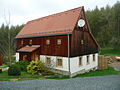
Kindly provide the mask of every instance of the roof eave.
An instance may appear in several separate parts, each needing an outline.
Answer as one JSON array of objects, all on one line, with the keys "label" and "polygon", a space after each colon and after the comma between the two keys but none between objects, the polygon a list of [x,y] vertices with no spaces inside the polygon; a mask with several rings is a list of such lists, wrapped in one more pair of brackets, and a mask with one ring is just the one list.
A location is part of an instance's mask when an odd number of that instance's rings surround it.
[{"label": "roof eave", "polygon": [[28,38],[40,37],[53,36],[66,35],[71,34],[73,33],[65,33],[61,34],[54,34],[48,35],[44,35],[32,36],[20,37],[15,37],[15,39]]}]

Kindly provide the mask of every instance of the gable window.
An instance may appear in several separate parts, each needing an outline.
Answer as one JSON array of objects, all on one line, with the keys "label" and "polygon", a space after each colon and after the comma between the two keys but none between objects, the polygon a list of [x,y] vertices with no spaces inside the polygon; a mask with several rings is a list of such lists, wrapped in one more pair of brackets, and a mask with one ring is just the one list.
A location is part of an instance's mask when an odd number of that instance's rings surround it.
[{"label": "gable window", "polygon": [[49,45],[50,43],[50,39],[47,39],[46,41],[46,45]]},{"label": "gable window", "polygon": [[32,45],[32,40],[29,40],[29,44]]},{"label": "gable window", "polygon": [[81,42],[82,46],[84,43],[84,41],[82,39]]},{"label": "gable window", "polygon": [[62,40],[61,39],[57,39],[57,45],[61,45]]},{"label": "gable window", "polygon": [[89,64],[89,56],[87,56],[87,60],[86,64]]},{"label": "gable window", "polygon": [[46,57],[46,64],[49,65],[51,64],[51,60],[50,57]]},{"label": "gable window", "polygon": [[63,66],[62,59],[57,59],[57,65],[55,66],[59,67],[62,67]]},{"label": "gable window", "polygon": [[95,55],[93,55],[93,61],[95,61]]},{"label": "gable window", "polygon": [[24,41],[22,40],[21,40],[21,44],[22,46]]},{"label": "gable window", "polygon": [[80,56],[79,59],[79,66],[82,66],[82,56]]}]

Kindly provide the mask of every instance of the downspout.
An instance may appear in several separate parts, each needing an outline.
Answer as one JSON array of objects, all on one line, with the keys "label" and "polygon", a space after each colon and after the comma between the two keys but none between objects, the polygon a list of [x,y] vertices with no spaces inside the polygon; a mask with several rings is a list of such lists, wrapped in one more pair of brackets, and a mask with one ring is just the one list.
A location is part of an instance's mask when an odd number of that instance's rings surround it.
[{"label": "downspout", "polygon": [[71,77],[70,64],[70,42],[69,33],[68,35],[68,65],[69,73],[69,77]]}]

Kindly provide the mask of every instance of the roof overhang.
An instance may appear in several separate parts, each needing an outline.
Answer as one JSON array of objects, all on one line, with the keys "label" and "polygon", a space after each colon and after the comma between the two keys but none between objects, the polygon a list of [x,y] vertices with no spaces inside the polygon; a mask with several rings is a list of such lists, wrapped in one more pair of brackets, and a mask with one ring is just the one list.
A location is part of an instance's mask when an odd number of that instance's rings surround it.
[{"label": "roof overhang", "polygon": [[28,46],[29,45],[26,46],[21,48],[16,51],[19,52],[26,52],[30,53],[36,50],[40,47],[40,45],[36,45]]},{"label": "roof overhang", "polygon": [[64,33],[60,34],[56,34],[46,35],[40,35],[36,36],[38,35],[34,36],[26,36],[24,37],[25,36],[21,37],[15,37],[15,39],[28,38],[40,37],[53,36],[57,36],[64,35],[73,34],[71,33]]}]

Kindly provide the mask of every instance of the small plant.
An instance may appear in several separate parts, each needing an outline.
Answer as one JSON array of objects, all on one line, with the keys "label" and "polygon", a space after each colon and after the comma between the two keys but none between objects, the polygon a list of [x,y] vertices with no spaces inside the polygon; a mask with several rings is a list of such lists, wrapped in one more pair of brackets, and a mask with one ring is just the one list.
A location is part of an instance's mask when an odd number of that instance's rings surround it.
[{"label": "small plant", "polygon": [[0,68],[0,73],[2,73],[2,68]]},{"label": "small plant", "polygon": [[16,65],[13,65],[9,67],[8,71],[8,75],[12,76],[16,76],[21,75],[21,71],[20,67]]},{"label": "small plant", "polygon": [[47,68],[43,62],[39,60],[33,60],[35,61],[31,61],[29,65],[27,67],[27,72],[33,74],[31,75],[37,74],[41,74],[47,70]]},{"label": "small plant", "polygon": [[16,65],[18,65],[20,67],[21,71],[27,71],[27,66],[30,64],[29,61],[25,60],[22,60],[16,63]]}]

